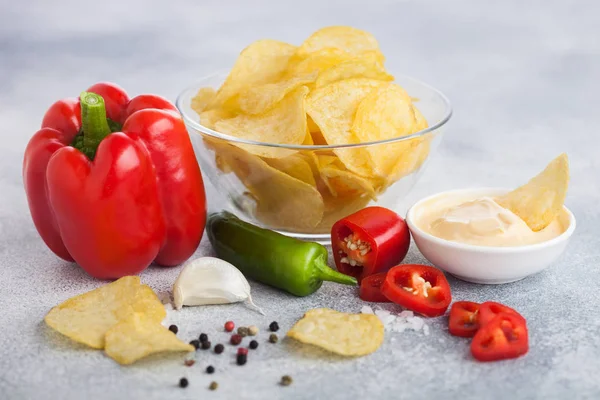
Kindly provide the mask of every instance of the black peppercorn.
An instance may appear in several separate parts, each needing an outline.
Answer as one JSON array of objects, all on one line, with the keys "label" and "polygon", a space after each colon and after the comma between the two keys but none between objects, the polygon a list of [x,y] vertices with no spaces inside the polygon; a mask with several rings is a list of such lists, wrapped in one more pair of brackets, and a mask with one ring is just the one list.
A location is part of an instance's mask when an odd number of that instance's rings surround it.
[{"label": "black peppercorn", "polygon": [[186,388],[187,387],[189,383],[187,379],[185,378],[181,378],[179,382],[179,386],[182,388]]},{"label": "black peppercorn", "polygon": [[209,374],[211,374],[215,372],[215,368],[213,366],[209,366],[206,368],[206,372]]},{"label": "black peppercorn", "polygon": [[188,343],[192,345],[193,345],[196,350],[199,349],[200,345],[200,342],[197,340],[193,340]]},{"label": "black peppercorn", "polygon": [[247,360],[247,355],[245,354],[237,354],[236,358],[237,364],[241,366],[245,364],[246,364]]},{"label": "black peppercorn", "polygon": [[199,341],[202,342],[208,341],[208,338],[207,334],[203,333],[202,332],[199,336]]},{"label": "black peppercorn", "polygon": [[205,341],[201,342],[201,348],[204,350],[210,349],[211,345],[211,342],[209,341]]},{"label": "black peppercorn", "polygon": [[178,332],[178,327],[175,325],[170,325],[168,329],[175,334],[179,333]]},{"label": "black peppercorn", "polygon": [[254,350],[255,349],[257,348],[259,344],[258,343],[256,340],[251,340],[249,344],[249,348]]},{"label": "black peppercorn", "polygon": [[279,330],[279,326],[277,322],[275,321],[273,321],[269,326],[270,331],[275,332],[277,332]]},{"label": "black peppercorn", "polygon": [[217,344],[214,348],[214,352],[217,354],[221,354],[224,350],[224,345],[220,344]]}]

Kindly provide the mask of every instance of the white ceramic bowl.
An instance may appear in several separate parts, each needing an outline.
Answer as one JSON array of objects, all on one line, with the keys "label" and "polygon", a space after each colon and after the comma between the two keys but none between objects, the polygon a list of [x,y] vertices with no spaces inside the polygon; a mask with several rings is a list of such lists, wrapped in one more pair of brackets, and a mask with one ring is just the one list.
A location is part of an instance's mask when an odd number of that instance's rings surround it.
[{"label": "white ceramic bowl", "polygon": [[462,195],[473,199],[482,196],[496,196],[506,193],[508,189],[488,188],[466,189],[443,192],[420,200],[409,209],[406,220],[416,245],[425,258],[437,267],[465,281],[484,284],[499,284],[517,281],[541,271],[550,266],[563,253],[576,226],[575,216],[564,206],[564,217],[562,222],[567,226],[566,230],[556,238],[540,243],[530,245],[509,247],[495,247],[466,244],[441,239],[425,232],[415,223],[424,203],[439,196],[452,195]]}]

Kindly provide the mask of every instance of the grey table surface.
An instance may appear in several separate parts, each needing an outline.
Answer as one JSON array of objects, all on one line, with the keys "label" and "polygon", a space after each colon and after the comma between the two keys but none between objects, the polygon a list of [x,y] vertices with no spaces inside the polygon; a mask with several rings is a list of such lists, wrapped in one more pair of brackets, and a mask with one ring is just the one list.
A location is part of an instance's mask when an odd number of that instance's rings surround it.
[{"label": "grey table surface", "polygon": [[[0,387],[0,399],[186,398],[330,398],[403,398],[568,399],[600,398],[600,277],[597,269],[600,264],[600,180],[598,103],[600,60],[600,3],[593,1],[384,1],[256,0],[252,1],[100,2],[1,1],[0,6]],[[188,84],[232,62],[240,49],[255,39],[270,37],[297,43],[317,28],[333,24],[347,24],[370,30],[379,39],[391,69],[417,77],[445,91],[456,110],[443,143],[419,183],[401,205],[400,212],[420,197],[446,189],[474,186],[515,186],[542,168],[551,159],[564,150],[570,155],[572,176],[567,203],[578,219],[578,227],[566,254],[555,265],[540,274],[512,284],[485,287],[450,279],[455,299],[497,300],[518,308],[529,321],[531,351],[521,359],[487,364],[477,363],[469,356],[468,341],[449,336],[444,318],[429,321],[431,335],[411,332],[388,334],[382,347],[373,355],[357,359],[342,359],[286,341],[274,346],[267,343],[263,332],[260,346],[245,367],[234,366],[232,355],[218,357],[200,353],[195,367],[184,367],[180,356],[156,357],[122,368],[100,352],[88,350],[49,330],[41,320],[50,308],[69,297],[101,285],[75,266],[57,259],[42,243],[31,221],[22,185],[21,170],[23,151],[30,136],[36,131],[46,108],[58,98],[75,95],[97,80],[118,81],[132,93],[155,92],[172,99]],[[189,339],[205,330],[216,343],[227,338],[219,329],[226,320],[265,327],[275,318],[285,331],[306,309],[322,306],[357,312],[362,305],[351,288],[327,284],[313,296],[297,299],[259,284],[253,284],[254,299],[269,315],[262,317],[239,305],[184,309],[169,316]],[[167,291],[180,270],[150,267],[140,277],[157,291]],[[295,383],[286,389],[276,384],[283,373],[292,375]],[[181,376],[189,376],[190,386],[184,390],[175,386]],[[407,261],[425,262],[414,246]],[[219,194],[208,186],[209,203],[218,204]],[[195,255],[212,254],[205,239]],[[212,377],[202,371],[211,362],[218,368]],[[215,393],[206,388],[212,379],[221,385]]]}]

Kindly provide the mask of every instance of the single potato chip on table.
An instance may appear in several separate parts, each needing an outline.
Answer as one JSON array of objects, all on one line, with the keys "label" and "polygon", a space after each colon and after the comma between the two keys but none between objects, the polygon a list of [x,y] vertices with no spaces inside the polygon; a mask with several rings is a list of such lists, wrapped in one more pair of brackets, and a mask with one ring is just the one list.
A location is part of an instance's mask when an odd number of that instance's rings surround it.
[{"label": "single potato chip on table", "polygon": [[136,312],[144,313],[148,319],[158,324],[165,318],[166,313],[163,305],[154,292],[146,285],[141,285],[139,277],[133,276],[127,276],[116,281],[70,299],[51,309],[45,318],[46,325],[77,342],[85,344],[93,348],[100,349],[104,348],[106,332],[116,324],[127,319]]},{"label": "single potato chip on table", "polygon": [[110,357],[120,364],[127,365],[152,354],[164,352],[190,352],[195,350],[194,346],[181,341],[175,334],[168,329],[142,313],[134,313],[127,319],[119,322],[106,332],[105,341],[105,353]]},{"label": "single potato chip on table", "polygon": [[569,180],[569,168],[567,155],[563,153],[549,163],[547,167],[539,174],[533,178],[526,184],[496,199],[496,202],[503,207],[508,209],[525,221],[529,227],[534,231],[540,231],[550,224],[562,210],[566,197]]},{"label": "single potato chip on table", "polygon": [[361,356],[375,352],[383,342],[384,336],[384,327],[377,316],[369,314],[348,314],[325,308],[309,310],[288,332],[287,336],[307,344],[311,344],[340,355],[347,356]]}]

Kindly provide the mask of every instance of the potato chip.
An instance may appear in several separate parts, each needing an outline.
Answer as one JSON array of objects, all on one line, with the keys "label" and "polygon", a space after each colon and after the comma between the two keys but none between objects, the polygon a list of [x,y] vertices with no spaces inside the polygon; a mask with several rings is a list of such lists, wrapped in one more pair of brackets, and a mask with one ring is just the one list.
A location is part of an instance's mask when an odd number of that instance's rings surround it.
[{"label": "potato chip", "polygon": [[377,316],[370,314],[348,314],[325,308],[309,310],[288,332],[288,336],[303,343],[315,345],[331,352],[344,356],[363,356],[374,352],[383,344],[384,334],[384,326]]},{"label": "potato chip", "polygon": [[297,51],[297,54],[301,56],[310,54],[326,48],[334,48],[342,50],[353,55],[357,55],[370,50],[379,51],[379,46],[377,41],[373,35],[365,31],[346,26],[330,26],[319,30],[313,33],[309,38],[304,41]]},{"label": "potato chip", "polygon": [[276,159],[266,159],[264,160],[268,165],[303,182],[307,183],[313,186],[316,186],[316,182],[310,165],[300,154],[295,154],[284,158]]},{"label": "potato chip", "polygon": [[196,95],[191,102],[191,107],[196,113],[200,114],[213,100],[216,96],[216,92],[214,88],[208,87],[200,88]]},{"label": "potato chip", "polygon": [[321,176],[328,187],[331,193],[335,197],[358,197],[364,195],[373,200],[376,200],[376,193],[372,182],[366,178],[360,176],[350,171],[331,166],[321,168]]},{"label": "potato chip", "polygon": [[352,58],[353,56],[342,50],[334,48],[324,48],[311,54],[301,55],[296,55],[291,59],[286,72],[286,76],[290,77],[315,73],[319,73],[328,69],[336,65]]},{"label": "potato chip", "polygon": [[[240,114],[233,118],[219,121],[215,125],[218,131],[240,138],[262,142],[282,144],[302,144],[305,139],[307,130],[307,121],[305,107],[305,98],[308,92],[307,87],[301,86],[289,94],[272,109],[262,114],[256,115],[250,115]],[[269,158],[281,158],[294,153],[294,151],[272,147],[241,144],[235,145],[253,154]]]},{"label": "potato chip", "polygon": [[139,277],[127,276],[116,281],[70,299],[51,309],[45,318],[46,324],[57,331],[73,340],[98,349],[104,348],[104,337],[106,332],[117,323],[128,318],[136,312],[145,313],[149,319],[158,324],[165,318],[166,314],[164,307],[154,292],[147,285],[141,285]]},{"label": "potato chip", "polygon": [[287,94],[301,86],[313,83],[316,79],[317,73],[313,72],[286,79],[273,83],[269,83],[259,86],[255,86],[244,91],[239,94],[238,103],[241,111],[248,114],[260,114],[270,109],[283,99]]},{"label": "potato chip", "polygon": [[315,233],[330,233],[332,225],[339,220],[367,206],[370,201],[370,198],[366,196],[350,197],[335,197],[331,194],[325,193],[323,196],[323,200],[325,204],[324,217],[314,230]]},{"label": "potato chip", "polygon": [[[378,87],[388,83],[370,79],[358,78],[339,81],[315,90],[310,93],[306,100],[306,111],[320,129],[327,143],[334,145],[359,143],[359,139],[350,131],[358,107],[362,100]],[[372,172],[369,162],[369,155],[366,149],[360,148],[336,149],[335,152],[347,169],[364,176],[371,176]]]},{"label": "potato chip", "polygon": [[569,180],[569,168],[567,155],[563,153],[549,163],[547,167],[539,174],[533,178],[526,184],[496,199],[497,203],[510,210],[524,220],[533,231],[540,231],[550,224],[562,210],[565,201]]},{"label": "potato chip", "polygon": [[232,118],[235,114],[229,111],[222,109],[210,109],[212,110],[207,110],[200,113],[199,116],[200,124],[210,129],[216,130],[216,123],[222,120]]},{"label": "potato chip", "polygon": [[[426,119],[416,106],[415,107],[413,103],[413,110],[415,118],[415,126],[413,130],[414,132],[412,133],[415,133],[425,129],[428,127],[428,123]],[[414,104],[414,100],[411,99]]]},{"label": "potato chip", "polygon": [[[222,158],[248,190],[255,205],[253,210],[247,210],[260,221],[275,229],[284,229],[307,230],[314,228],[322,219],[324,206],[322,196],[313,185],[304,182],[274,168],[261,159],[235,146],[216,140],[206,141],[208,146],[214,148],[216,153]],[[240,196],[249,197],[244,193],[239,193]],[[235,192],[234,187],[228,191]]]},{"label": "potato chip", "polygon": [[316,88],[322,87],[337,81],[353,78],[366,78],[384,81],[391,81],[395,78],[384,70],[385,69],[379,60],[378,53],[372,52],[368,52],[363,55],[341,63],[334,66],[320,73],[316,81]]},{"label": "potato chip", "polygon": [[128,319],[120,321],[106,332],[105,339],[105,353],[121,365],[129,365],[140,359],[152,354],[164,352],[190,352],[195,350],[194,346],[179,340],[175,334],[162,325],[146,315],[141,313],[134,313]]},{"label": "potato chip", "polygon": [[[415,129],[416,122],[413,107],[409,96],[400,86],[393,84],[386,84],[371,93],[362,101],[358,107],[351,131],[361,142],[378,141],[396,138],[411,134]],[[370,146],[365,149],[369,154],[369,162],[372,170],[378,176],[384,177],[390,174],[394,166],[400,158],[408,156],[414,144],[406,141],[381,145]]]},{"label": "potato chip", "polygon": [[231,103],[233,98],[242,91],[251,87],[271,82],[274,82],[280,79],[286,68],[289,60],[296,51],[296,46],[286,43],[274,40],[267,39],[257,41],[245,48],[241,53],[225,81],[210,104],[206,109],[221,108],[224,106],[227,108],[236,108]]}]

